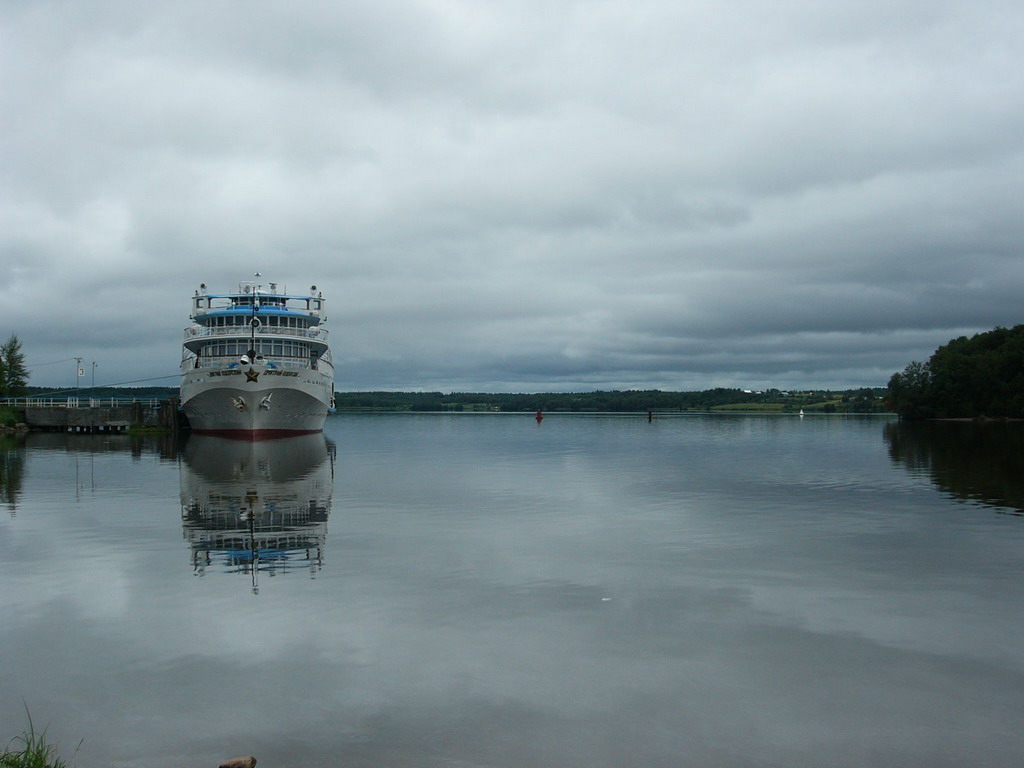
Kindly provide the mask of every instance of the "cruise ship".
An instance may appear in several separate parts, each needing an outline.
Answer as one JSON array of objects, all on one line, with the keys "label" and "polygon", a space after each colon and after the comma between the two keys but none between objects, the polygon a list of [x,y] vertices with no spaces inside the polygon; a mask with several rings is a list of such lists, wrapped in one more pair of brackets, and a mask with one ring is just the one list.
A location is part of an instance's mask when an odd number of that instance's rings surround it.
[{"label": "cruise ship", "polygon": [[322,431],[327,413],[333,407],[334,387],[333,366],[328,339],[324,298],[314,284],[306,294],[290,294],[271,281],[266,288],[257,282],[241,282],[236,293],[209,293],[204,282],[193,296],[190,317],[194,324],[185,329],[181,369],[180,404],[194,432],[249,439],[261,439]]}]

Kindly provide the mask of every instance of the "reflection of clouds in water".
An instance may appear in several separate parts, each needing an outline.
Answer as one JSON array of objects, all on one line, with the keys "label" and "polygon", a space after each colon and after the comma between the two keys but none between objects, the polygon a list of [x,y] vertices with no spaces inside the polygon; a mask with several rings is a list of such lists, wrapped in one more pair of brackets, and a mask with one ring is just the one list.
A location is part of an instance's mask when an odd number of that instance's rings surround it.
[{"label": "reflection of clouds in water", "polygon": [[[136,591],[132,574],[140,566],[141,558],[131,553],[103,551],[102,546],[98,544],[95,549],[89,546],[70,548],[58,555],[62,561],[62,569],[58,572],[27,573],[17,570],[5,574],[0,592],[0,602],[5,622],[17,625],[30,623],[37,620],[40,605],[52,602],[60,605],[62,610],[72,615],[94,620],[122,619],[132,612],[133,597]],[[30,547],[31,538],[23,538]]]},{"label": "reflection of clouds in water", "polygon": [[[6,627],[29,625],[55,604],[69,620],[82,622],[122,620],[135,611],[145,578],[139,576],[152,566],[144,544],[166,508],[162,498],[166,474],[160,464],[164,441],[131,439],[126,436],[69,435],[58,433],[29,433],[22,448],[24,493],[17,513],[0,532],[5,573],[0,582],[0,614]],[[125,496],[124,487],[147,489],[147,493],[130,498]],[[126,462],[132,462],[127,471],[111,471],[113,464],[123,468]]]},{"label": "reflection of clouds in water", "polygon": [[333,485],[333,443],[330,447],[321,433],[288,438],[253,442],[206,436],[192,436],[185,447],[180,472],[183,533],[191,548],[194,572],[202,577],[212,565],[218,570],[252,574],[254,590],[258,590],[256,578],[261,571],[272,577],[302,567],[313,578],[322,566]]},{"label": "reflection of clouds in water", "polygon": [[123,554],[113,554],[89,560],[88,564],[82,563],[75,577],[68,585],[67,594],[77,605],[84,615],[101,619],[121,618],[127,615],[131,608],[131,601],[133,590],[131,573],[134,569],[137,557]]},{"label": "reflection of clouds in water", "polygon": [[[1007,639],[1021,634],[1020,586],[996,571],[1020,562],[1018,540],[998,542],[991,526],[1018,522],[990,514],[965,518],[940,494],[905,480],[880,449],[881,424],[822,429],[803,423],[766,442],[719,434],[693,420],[637,432],[594,423],[556,449],[558,418],[518,443],[515,422],[344,419],[345,450],[337,466],[344,526],[333,525],[329,564],[318,579],[282,578],[251,600],[232,576],[192,577],[175,508],[180,469],[168,467],[142,512],[107,508],[120,527],[150,516],[160,529],[136,528],[133,541],[111,540],[112,549],[146,554],[121,563],[132,587],[127,622],[76,615],[72,633],[61,602],[48,601],[18,633],[2,626],[5,654],[21,663],[3,668],[10,690],[45,690],[81,732],[91,764],[129,763],[145,753],[157,767],[200,763],[229,752],[254,752],[267,765],[341,761],[348,765],[641,766],[899,765],[1010,764],[1024,751],[1019,691],[1024,684],[1019,652]],[[204,487],[275,480],[275,464],[247,458],[241,463],[194,462],[187,468]],[[779,455],[806,441],[794,472],[779,473]],[[55,549],[75,549],[75,532],[57,527]],[[302,472],[282,472],[289,483],[309,480]],[[81,554],[98,555],[92,535]],[[21,715],[0,701],[0,714]]]},{"label": "reflection of clouds in water", "polygon": [[[686,753],[689,765],[720,765],[730,757],[758,755],[764,761],[738,760],[735,765],[871,764],[871,751],[880,743],[905,755],[901,764],[924,764],[936,754],[920,742],[920,731],[956,717],[965,686],[988,702],[987,732],[1013,733],[1021,675],[966,658],[902,650],[850,634],[819,632],[758,621],[743,594],[706,588],[682,589],[615,601],[595,611],[560,596],[560,585],[538,585],[535,592],[550,614],[516,610],[502,617],[500,607],[514,592],[486,591],[479,598],[495,605],[490,618],[447,622],[443,596],[427,597],[421,613],[374,611],[361,593],[363,581],[322,602],[324,616],[296,613],[271,620],[237,609],[203,618],[204,648],[180,642],[179,653],[159,664],[119,662],[138,656],[132,638],[110,637],[102,675],[75,680],[75,698],[104,702],[106,690],[118,690],[117,710],[133,712],[151,723],[138,751],[180,749],[180,733],[203,733],[196,745],[216,752],[226,742],[243,744],[270,764],[287,764],[295,743],[315,744],[318,755],[334,750],[352,764],[450,765],[456,759],[491,765],[668,765],[667,756]],[[979,763],[1012,753],[1019,740],[985,740],[958,734],[976,746]],[[85,639],[41,633],[31,640],[57,660]],[[253,693],[250,679],[264,695],[247,699],[230,718],[223,718],[223,698]],[[402,603],[400,584],[374,598]],[[273,653],[258,649],[265,625]],[[217,739],[210,739],[209,719],[217,719]],[[518,590],[525,609],[533,589]],[[282,643],[281,630],[287,627],[292,641]],[[73,663],[59,670],[75,678]]]}]

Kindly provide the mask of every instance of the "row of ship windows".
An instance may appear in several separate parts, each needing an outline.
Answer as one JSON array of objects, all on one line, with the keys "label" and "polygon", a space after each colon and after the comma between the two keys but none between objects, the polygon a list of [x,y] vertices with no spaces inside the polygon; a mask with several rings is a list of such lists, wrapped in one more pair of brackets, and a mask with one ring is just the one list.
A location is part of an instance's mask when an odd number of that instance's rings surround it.
[{"label": "row of ship windows", "polygon": [[[255,345],[256,353],[267,356],[309,357],[311,353],[309,345],[301,343],[282,341],[256,340]],[[225,356],[233,356],[245,354],[250,349],[250,342],[228,341],[220,341],[205,345],[199,352],[200,356],[210,357]]]},{"label": "row of ship windows", "polygon": [[[294,328],[305,329],[309,327],[309,322],[305,318],[274,315],[258,316],[261,325],[271,327]],[[206,327],[227,327],[248,326],[252,318],[250,315],[227,315],[229,316],[210,317]]]}]

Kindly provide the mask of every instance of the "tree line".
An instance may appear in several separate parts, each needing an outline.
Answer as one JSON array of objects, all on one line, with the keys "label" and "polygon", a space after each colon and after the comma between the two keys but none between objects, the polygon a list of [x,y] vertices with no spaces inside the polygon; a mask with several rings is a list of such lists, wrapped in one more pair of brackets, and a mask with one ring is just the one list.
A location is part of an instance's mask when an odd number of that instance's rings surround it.
[{"label": "tree line", "polygon": [[888,385],[887,403],[889,408],[905,419],[994,418],[1024,418],[1024,324],[1009,329],[1001,327],[969,337],[961,336],[938,348],[926,362],[912,361],[902,372],[893,374]]},{"label": "tree line", "polygon": [[336,392],[336,407],[340,410],[416,411],[579,412],[648,412],[728,410],[796,412],[802,409],[822,412],[875,413],[884,411],[884,388],[866,388],[842,391],[816,390],[801,392],[787,392],[774,389],[758,392],[727,388],[717,388],[703,391],[677,392],[654,390],[620,390],[577,393],[531,393],[527,394],[414,392]]},{"label": "tree line", "polygon": [[[678,392],[655,390],[623,390],[570,393],[498,393],[367,391],[335,393],[336,409],[342,411],[470,412],[645,412],[649,411],[670,412],[729,410],[764,412],[879,413],[885,411],[885,388],[866,388],[846,390],[816,390],[789,392],[774,389],[760,392],[751,392],[738,389],[717,388],[703,391]],[[80,395],[100,399],[111,397],[116,398],[168,399],[179,395],[178,387],[82,387]],[[66,397],[68,389],[29,386],[24,394],[43,397],[56,393]]]}]

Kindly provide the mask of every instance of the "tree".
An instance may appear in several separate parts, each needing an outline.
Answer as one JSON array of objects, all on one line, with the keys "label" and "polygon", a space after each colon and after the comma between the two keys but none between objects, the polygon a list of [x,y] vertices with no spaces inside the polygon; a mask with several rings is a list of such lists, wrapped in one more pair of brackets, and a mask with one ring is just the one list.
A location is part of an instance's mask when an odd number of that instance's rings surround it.
[{"label": "tree", "polygon": [[893,374],[888,384],[888,406],[902,417],[909,418],[930,418],[933,414],[933,408],[930,402],[933,377],[929,363],[915,361],[908,364],[902,373]]},{"label": "tree", "polygon": [[927,363],[912,362],[901,374],[894,374],[889,383],[889,406],[904,418],[1024,418],[1024,324],[1010,329],[998,327],[991,331],[968,337],[961,336],[938,348]]},{"label": "tree", "polygon": [[25,393],[28,379],[28,371],[24,361],[24,355],[21,350],[21,342],[13,333],[5,344],[0,345],[0,395],[7,397],[16,397]]}]

